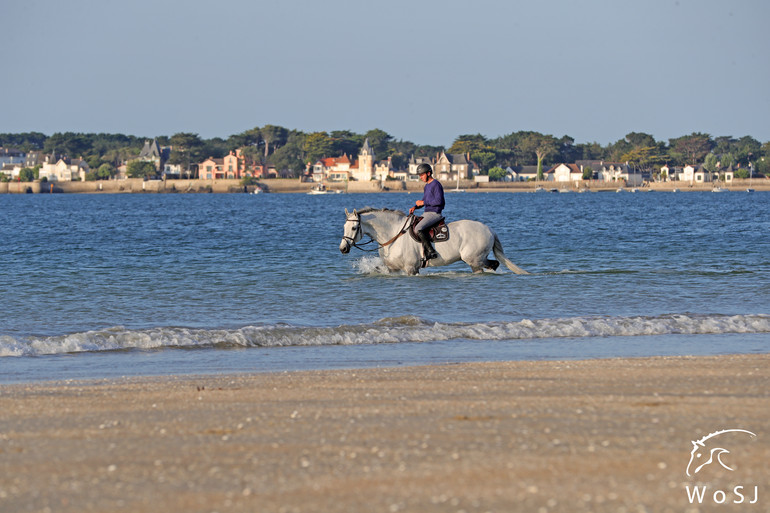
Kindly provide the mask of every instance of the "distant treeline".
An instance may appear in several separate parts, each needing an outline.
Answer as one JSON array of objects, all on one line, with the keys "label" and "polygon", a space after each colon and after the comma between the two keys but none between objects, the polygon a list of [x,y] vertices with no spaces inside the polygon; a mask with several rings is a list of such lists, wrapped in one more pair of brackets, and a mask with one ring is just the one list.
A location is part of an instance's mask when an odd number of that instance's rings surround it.
[{"label": "distant treeline", "polygon": [[169,163],[189,168],[209,157],[220,158],[239,147],[254,163],[270,166],[297,176],[304,170],[306,163],[344,154],[356,156],[367,137],[378,159],[391,158],[394,168],[404,169],[411,157],[434,157],[440,152],[469,154],[484,173],[495,167],[572,163],[579,160],[602,160],[608,162],[626,162],[638,169],[650,171],[664,165],[705,164],[746,168],[750,165],[761,173],[770,174],[770,142],[761,143],[752,137],[713,136],[702,133],[694,133],[665,141],[657,141],[650,134],[633,132],[614,143],[603,146],[597,143],[576,143],[571,136],[556,137],[531,131],[519,131],[495,138],[488,138],[480,134],[458,136],[449,147],[423,145],[396,139],[379,128],[360,134],[347,130],[309,133],[273,125],[266,125],[224,138],[203,139],[196,133],[179,133],[169,136],[141,137],[119,134],[58,132],[50,136],[37,132],[0,134],[0,147],[25,151],[39,151],[86,160],[93,170],[106,163],[116,167],[138,156],[146,140],[156,139],[159,145],[170,147]]}]

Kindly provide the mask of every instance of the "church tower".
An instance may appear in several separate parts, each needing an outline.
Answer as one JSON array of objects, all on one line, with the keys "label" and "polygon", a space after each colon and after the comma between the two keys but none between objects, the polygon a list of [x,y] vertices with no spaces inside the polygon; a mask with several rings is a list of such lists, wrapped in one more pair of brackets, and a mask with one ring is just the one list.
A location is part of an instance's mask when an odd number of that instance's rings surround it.
[{"label": "church tower", "polygon": [[370,176],[369,180],[373,176],[374,166],[374,160],[375,156],[372,148],[367,137],[359,154],[359,173],[364,176]]}]

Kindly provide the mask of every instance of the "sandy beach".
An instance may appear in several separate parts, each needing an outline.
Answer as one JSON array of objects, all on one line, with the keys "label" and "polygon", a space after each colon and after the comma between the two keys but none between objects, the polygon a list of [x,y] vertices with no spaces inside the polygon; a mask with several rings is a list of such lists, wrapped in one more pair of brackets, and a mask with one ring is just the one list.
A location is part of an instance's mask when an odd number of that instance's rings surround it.
[{"label": "sandy beach", "polygon": [[[192,377],[135,378],[105,381],[40,383],[0,386],[0,512],[241,512],[305,511],[376,512],[713,511],[767,511],[770,462],[770,355],[713,356],[549,362],[507,362],[437,366]],[[686,476],[693,441],[723,429],[744,429],[757,434],[725,433],[718,442],[730,452],[721,459],[733,472],[713,462],[691,477]],[[702,505],[690,504],[686,486],[708,486]],[[744,486],[745,502],[736,504],[735,486]],[[724,490],[725,505],[715,505],[714,490]]]}]

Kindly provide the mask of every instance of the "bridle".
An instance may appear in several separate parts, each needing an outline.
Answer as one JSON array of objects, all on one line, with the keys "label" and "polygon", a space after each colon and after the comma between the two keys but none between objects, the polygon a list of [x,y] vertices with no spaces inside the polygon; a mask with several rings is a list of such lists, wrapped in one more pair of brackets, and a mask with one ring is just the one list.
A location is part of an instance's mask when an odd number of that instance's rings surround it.
[{"label": "bridle", "polygon": [[[347,222],[351,222],[355,221],[357,223],[352,237],[345,235],[343,237],[351,246],[366,252],[373,252],[392,244],[405,233],[406,233],[414,218],[414,214],[409,214],[406,218],[404,224],[399,232],[392,238],[388,241],[382,244],[378,243],[374,238],[370,236],[370,240],[357,245],[356,241],[361,231],[361,224],[360,217],[358,214],[354,214],[346,219]],[[377,247],[371,249],[362,247],[376,242]]]}]

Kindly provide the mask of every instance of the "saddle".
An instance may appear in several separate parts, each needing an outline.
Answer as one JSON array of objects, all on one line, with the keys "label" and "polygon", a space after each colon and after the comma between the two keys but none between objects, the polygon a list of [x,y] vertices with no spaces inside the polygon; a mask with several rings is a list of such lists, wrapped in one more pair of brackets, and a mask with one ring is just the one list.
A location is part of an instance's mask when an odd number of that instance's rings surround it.
[{"label": "saddle", "polygon": [[[438,223],[429,229],[429,234],[431,242],[435,243],[442,242],[449,240],[449,229],[443,217]],[[423,218],[422,216],[415,216],[409,230],[411,237],[417,242],[421,242],[419,237],[415,229],[416,227]]]}]

